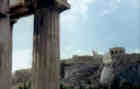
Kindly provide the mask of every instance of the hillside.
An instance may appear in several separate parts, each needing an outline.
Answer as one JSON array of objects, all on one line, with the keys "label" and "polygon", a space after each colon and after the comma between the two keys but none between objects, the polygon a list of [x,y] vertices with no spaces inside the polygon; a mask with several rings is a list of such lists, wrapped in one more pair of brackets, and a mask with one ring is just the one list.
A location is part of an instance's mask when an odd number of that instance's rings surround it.
[{"label": "hillside", "polygon": [[[119,87],[119,86],[124,80],[130,83],[130,84],[139,85],[140,83],[140,54],[136,54],[136,53],[134,54],[129,54],[117,55],[113,55],[111,56],[112,60],[112,62],[111,64],[107,64],[103,63],[103,60],[106,55],[87,56],[75,56],[70,59],[65,60],[61,60],[61,65],[60,67],[61,71],[60,76],[61,74],[61,82],[66,86],[70,86],[79,87],[79,83],[80,85],[83,81],[86,84],[91,86],[92,87],[106,86],[106,85],[108,86],[110,80],[113,87],[114,85]],[[32,77],[31,70],[29,69],[25,70],[22,70],[16,71],[13,77],[13,83],[14,87],[15,85],[23,83],[23,82],[31,80],[31,75]],[[107,67],[108,68],[112,70],[113,71],[108,71]],[[111,77],[112,76],[114,77]]]}]

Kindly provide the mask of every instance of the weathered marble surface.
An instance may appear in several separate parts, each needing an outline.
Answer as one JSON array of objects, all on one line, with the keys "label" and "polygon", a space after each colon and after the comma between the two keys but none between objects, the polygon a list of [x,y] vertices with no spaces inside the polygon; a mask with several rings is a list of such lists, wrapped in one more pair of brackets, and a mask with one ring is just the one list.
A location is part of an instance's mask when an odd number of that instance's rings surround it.
[{"label": "weathered marble surface", "polygon": [[60,54],[59,43],[59,13],[53,9],[43,8],[45,9],[43,9],[36,11],[35,16],[35,22],[34,37],[34,41],[33,58],[33,80],[32,89],[59,89],[59,60],[58,62]]},{"label": "weathered marble surface", "polygon": [[[36,8],[35,14],[34,31],[33,55],[33,67],[32,74],[33,72],[32,83],[32,89],[59,89],[60,87],[60,72],[59,68],[60,68],[59,62],[60,56],[60,43],[59,37],[60,33],[59,28],[59,17],[60,11],[64,11],[65,10],[64,7],[69,9],[68,8],[67,6],[57,8],[57,4],[59,4],[59,3],[55,4],[55,0],[45,0],[47,1],[39,0],[35,0],[33,1],[34,5],[35,10]],[[65,3],[67,3],[66,1]]]},{"label": "weathered marble surface", "polygon": [[12,42],[11,44],[12,40],[12,37],[11,30],[9,22],[9,18],[7,17],[5,18],[1,18],[0,21],[0,89],[11,89],[11,78],[12,62],[12,51],[11,53],[12,49]]},{"label": "weathered marble surface", "polygon": [[8,0],[0,0],[0,89],[11,89],[11,79],[12,63],[12,34],[10,25],[10,21],[8,13],[9,7],[9,5]]},{"label": "weathered marble surface", "polygon": [[8,0],[0,0],[0,13],[7,13],[9,11],[9,7]]}]

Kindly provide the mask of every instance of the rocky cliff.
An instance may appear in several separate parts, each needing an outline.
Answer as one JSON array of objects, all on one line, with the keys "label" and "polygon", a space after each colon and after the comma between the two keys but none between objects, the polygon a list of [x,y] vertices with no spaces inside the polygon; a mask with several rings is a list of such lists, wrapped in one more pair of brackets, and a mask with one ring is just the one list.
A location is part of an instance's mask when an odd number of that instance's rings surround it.
[{"label": "rocky cliff", "polygon": [[[103,77],[107,74],[107,76],[109,75],[109,77],[110,78],[112,78],[110,83],[109,84],[116,87],[121,85],[122,81],[126,81],[130,83],[131,84],[136,85],[140,85],[140,54],[126,54],[124,55],[118,55],[112,56],[112,63],[110,64],[104,64],[103,61],[102,62],[104,56],[100,55],[96,56],[97,57],[87,56],[80,56],[74,57],[68,60],[61,60],[61,79],[64,84],[70,86],[76,86],[78,87],[81,82],[83,82],[92,86],[93,87],[98,87],[103,84],[100,82],[101,78],[102,75],[104,80],[105,79],[106,79],[105,82],[108,79]],[[14,85],[20,82],[22,83],[23,82],[27,80],[31,80],[31,71],[27,70],[23,70],[21,71],[17,71],[14,76],[13,79],[13,83]],[[106,66],[112,69],[112,71],[111,72],[113,76],[111,77],[109,74],[110,74],[110,73],[102,73]],[[106,70],[105,72],[107,72]]]}]

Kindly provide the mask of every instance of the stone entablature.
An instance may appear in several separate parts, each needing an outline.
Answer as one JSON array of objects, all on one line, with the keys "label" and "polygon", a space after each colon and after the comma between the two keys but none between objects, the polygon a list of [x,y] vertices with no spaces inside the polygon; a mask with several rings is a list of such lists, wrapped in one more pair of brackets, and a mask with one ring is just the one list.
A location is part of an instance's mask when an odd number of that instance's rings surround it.
[{"label": "stone entablature", "polygon": [[70,6],[68,2],[66,1],[68,0],[50,0],[52,1],[48,0],[43,1],[41,0],[10,0],[10,12],[9,10],[10,18],[13,19],[18,19],[22,17],[28,16],[34,14],[35,10],[43,8],[49,8],[53,9],[52,8],[57,10],[57,11],[61,12],[65,10],[70,8]]},{"label": "stone entablature", "polygon": [[10,0],[10,7],[17,6],[18,5],[22,5],[20,4],[24,5],[25,1],[26,0]]}]

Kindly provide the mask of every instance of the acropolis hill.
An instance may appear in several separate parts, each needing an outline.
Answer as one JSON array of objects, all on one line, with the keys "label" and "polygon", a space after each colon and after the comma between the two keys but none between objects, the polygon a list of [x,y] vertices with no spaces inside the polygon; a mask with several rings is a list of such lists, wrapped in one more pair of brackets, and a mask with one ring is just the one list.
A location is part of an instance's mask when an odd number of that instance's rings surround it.
[{"label": "acropolis hill", "polygon": [[[92,87],[98,87],[103,84],[104,85],[109,85],[111,81],[111,85],[112,84],[117,81],[119,82],[124,79],[127,80],[132,83],[134,82],[137,84],[139,84],[140,82],[140,78],[139,80],[140,74],[140,53],[126,53],[124,48],[120,47],[117,47],[109,49],[108,53],[107,53],[103,55],[93,52],[93,55],[89,56],[80,56],[76,55],[71,58],[63,60],[61,60],[61,79],[66,86],[70,86],[79,87],[79,82],[82,81],[90,81]],[[15,82],[19,80],[17,79],[21,79],[23,80],[22,83],[26,80],[30,80],[31,76],[31,73],[29,72],[26,73],[24,72],[20,74],[25,74],[30,75],[25,78],[21,77],[23,76],[19,76],[14,80],[14,84],[18,84]],[[110,77],[113,75],[115,77]],[[15,74],[18,74],[18,70],[17,73]],[[133,82],[131,81],[132,79],[133,81]],[[134,74],[135,76],[132,75]],[[117,79],[120,78],[122,79]],[[111,71],[108,71],[109,70]],[[139,74],[136,74],[137,73]]]}]

